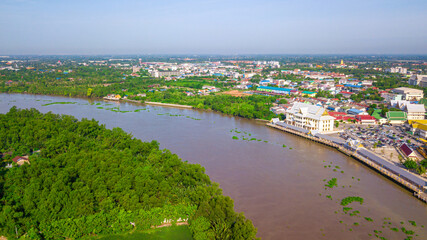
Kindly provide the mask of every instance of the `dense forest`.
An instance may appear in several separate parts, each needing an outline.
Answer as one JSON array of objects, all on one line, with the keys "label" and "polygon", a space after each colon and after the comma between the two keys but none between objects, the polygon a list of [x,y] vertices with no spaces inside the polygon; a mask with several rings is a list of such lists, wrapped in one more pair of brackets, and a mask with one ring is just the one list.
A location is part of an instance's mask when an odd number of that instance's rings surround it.
[{"label": "dense forest", "polygon": [[255,95],[240,97],[236,97],[224,94],[201,96],[186,96],[186,94],[178,90],[170,89],[171,90],[148,93],[144,100],[149,101],[168,103],[175,103],[185,105],[189,105],[199,109],[205,109],[217,111],[226,114],[252,119],[270,119],[276,115],[270,111],[270,107],[272,107],[272,103],[276,101],[277,97],[264,96],[260,95]]},{"label": "dense forest", "polygon": [[[24,69],[18,72],[8,71],[3,71],[6,75],[0,75],[0,92],[19,93],[28,93],[50,95],[56,95],[74,97],[83,97],[100,98],[112,93],[118,94],[122,96],[127,95],[131,99],[137,100],[190,105],[196,108],[203,109],[212,110],[231,115],[252,119],[270,119],[275,116],[269,109],[276,98],[273,97],[261,96],[238,97],[218,94],[206,96],[198,95],[196,91],[200,89],[205,85],[215,86],[225,90],[234,84],[225,80],[225,79],[209,77],[191,77],[177,81],[166,81],[163,79],[149,77],[146,71],[141,71],[139,77],[130,76],[124,77],[130,73],[119,69],[114,69],[106,67],[77,67],[67,73],[66,68],[58,70],[45,72],[41,71],[29,70]],[[195,93],[195,96],[186,96],[187,91]],[[147,97],[141,97],[135,96],[140,93],[145,93]],[[13,81],[7,84],[6,80]]]},{"label": "dense forest", "polygon": [[[117,127],[111,130],[93,120],[84,119],[80,121],[69,115],[43,114],[34,109],[22,110],[13,107],[8,113],[0,115],[0,149],[2,161],[0,171],[0,234],[12,238],[39,239],[73,239],[126,232],[134,229],[143,230],[161,224],[166,219],[188,219],[189,227],[195,239],[255,239],[256,231],[251,221],[245,218],[243,214],[234,212],[233,202],[229,197],[223,196],[218,184],[211,182],[200,165],[184,162],[176,155],[167,150],[161,150],[157,142],[141,142]],[[12,157],[28,155],[30,163],[19,166],[11,161]]]}]

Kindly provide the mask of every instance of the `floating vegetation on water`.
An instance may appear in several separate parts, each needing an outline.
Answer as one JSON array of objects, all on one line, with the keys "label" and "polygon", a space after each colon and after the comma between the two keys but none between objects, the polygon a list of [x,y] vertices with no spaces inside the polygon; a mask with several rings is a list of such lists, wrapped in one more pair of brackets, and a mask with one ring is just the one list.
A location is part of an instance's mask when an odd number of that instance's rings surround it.
[{"label": "floating vegetation on water", "polygon": [[353,202],[359,202],[362,206],[363,202],[363,198],[354,196],[349,196],[351,197],[347,197],[343,199],[342,199],[340,204],[343,206],[347,206],[349,204]]},{"label": "floating vegetation on water", "polygon": [[105,109],[102,107],[97,107],[97,109]]},{"label": "floating vegetation on water", "polygon": [[344,173],[344,171],[341,171],[341,173]]},{"label": "floating vegetation on water", "polygon": [[331,200],[332,200],[332,196],[330,195],[325,196],[330,199]]},{"label": "floating vegetation on water", "polygon": [[354,211],[348,215],[352,216],[357,216],[360,212],[356,210],[357,211]]},{"label": "floating vegetation on water", "polygon": [[44,104],[41,106],[47,106],[57,104],[75,104],[78,102],[52,102],[50,103]]},{"label": "floating vegetation on water", "polygon": [[268,143],[268,141],[266,140],[263,141],[266,143]]},{"label": "floating vegetation on water", "polygon": [[282,147],[285,148],[286,148],[286,145],[283,144]]},{"label": "floating vegetation on water", "polygon": [[237,140],[239,139],[237,136],[233,136],[232,139]]},{"label": "floating vegetation on water", "polygon": [[358,226],[360,224],[358,222],[354,222],[353,225]]},{"label": "floating vegetation on water", "polygon": [[343,207],[343,212],[346,213],[354,208],[347,207]]},{"label": "floating vegetation on water", "polygon": [[407,229],[403,227],[402,226],[401,231],[407,235],[414,235],[415,232],[411,230],[407,230]]},{"label": "floating vegetation on water", "polygon": [[291,146],[289,149],[293,149]]},{"label": "floating vegetation on water", "polygon": [[134,110],[134,112],[138,112],[146,110],[146,108],[142,108],[144,109],[138,109]]},{"label": "floating vegetation on water", "polygon": [[327,182],[328,183],[324,185],[329,188],[333,188],[338,186],[337,183],[337,179],[335,178],[333,178]]},{"label": "floating vegetation on water", "polygon": [[101,103],[97,103],[94,105],[101,105]]},{"label": "floating vegetation on water", "polygon": [[416,227],[417,225],[415,221],[408,220],[408,221],[411,225]]},{"label": "floating vegetation on water", "polygon": [[335,168],[340,169],[340,167],[339,166],[335,166]]},{"label": "floating vegetation on water", "polygon": [[400,230],[397,228],[390,228],[391,231],[398,232]]},{"label": "floating vegetation on water", "polygon": [[338,170],[334,169],[332,170],[335,172]]},{"label": "floating vegetation on water", "polygon": [[373,219],[368,217],[364,217],[365,220],[369,222],[373,222]]}]

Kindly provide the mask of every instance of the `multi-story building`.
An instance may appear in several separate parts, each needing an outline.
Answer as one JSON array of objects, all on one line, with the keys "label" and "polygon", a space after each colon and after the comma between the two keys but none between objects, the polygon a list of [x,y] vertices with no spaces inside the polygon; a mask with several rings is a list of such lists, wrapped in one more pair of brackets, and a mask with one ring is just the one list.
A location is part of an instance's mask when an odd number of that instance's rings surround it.
[{"label": "multi-story building", "polygon": [[416,101],[421,100],[419,99],[423,98],[423,90],[416,89],[404,87],[399,87],[401,88],[396,88],[392,90],[393,92],[397,94],[401,94],[403,96],[403,100]]},{"label": "multi-story building", "polygon": [[408,81],[408,84],[416,86],[418,85],[422,87],[427,87],[427,75],[419,75],[415,74],[411,76]]},{"label": "multi-story building", "polygon": [[410,120],[421,120],[425,119],[425,113],[426,113],[424,104],[409,104],[407,105],[406,105],[404,110],[407,114],[407,119]]},{"label": "multi-story building", "polygon": [[392,73],[396,73],[407,74],[407,68],[399,67],[392,67],[392,68],[385,70],[388,72]]},{"label": "multi-story building", "polygon": [[292,125],[309,130],[316,130],[322,133],[334,131],[333,130],[334,117],[330,116],[326,110],[322,107],[305,103],[295,102],[291,108],[286,111],[286,123]]}]

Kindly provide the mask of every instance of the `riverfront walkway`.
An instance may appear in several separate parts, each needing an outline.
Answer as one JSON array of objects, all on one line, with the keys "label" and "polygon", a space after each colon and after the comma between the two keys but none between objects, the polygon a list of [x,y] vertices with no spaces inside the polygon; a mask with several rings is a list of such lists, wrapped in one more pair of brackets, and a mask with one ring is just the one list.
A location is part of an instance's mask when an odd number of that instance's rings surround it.
[{"label": "riverfront walkway", "polygon": [[328,136],[329,137],[321,138],[328,135],[316,134],[315,136],[309,135],[307,130],[300,131],[300,128],[280,122],[276,124],[268,123],[267,126],[300,136],[310,140],[324,144],[335,148],[339,151],[358,160],[368,166],[385,176],[393,180],[399,184],[414,192],[414,196],[423,201],[427,202],[427,182],[426,180],[411,173],[395,165],[363,148],[355,149],[350,148],[340,139]]},{"label": "riverfront walkway", "polygon": [[406,170],[380,157],[365,149],[360,149],[356,151],[363,156],[379,164],[384,167],[393,171],[398,174],[402,177],[406,178],[412,182],[418,185],[423,187],[427,187],[427,183],[424,179],[413,174],[412,174]]}]

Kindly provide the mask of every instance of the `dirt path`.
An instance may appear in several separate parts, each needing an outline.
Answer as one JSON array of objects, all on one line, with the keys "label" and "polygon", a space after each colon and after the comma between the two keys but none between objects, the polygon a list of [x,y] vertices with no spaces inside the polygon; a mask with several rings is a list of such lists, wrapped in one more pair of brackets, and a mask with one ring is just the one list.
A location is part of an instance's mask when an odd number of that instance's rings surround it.
[{"label": "dirt path", "polygon": [[[168,227],[172,226],[172,223],[166,223],[156,226],[151,227],[153,228],[157,228]],[[188,225],[188,222],[186,221],[184,222],[180,222],[176,223],[177,226],[184,225]]]}]

